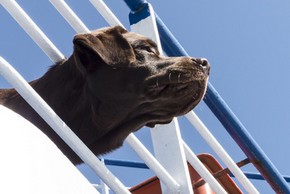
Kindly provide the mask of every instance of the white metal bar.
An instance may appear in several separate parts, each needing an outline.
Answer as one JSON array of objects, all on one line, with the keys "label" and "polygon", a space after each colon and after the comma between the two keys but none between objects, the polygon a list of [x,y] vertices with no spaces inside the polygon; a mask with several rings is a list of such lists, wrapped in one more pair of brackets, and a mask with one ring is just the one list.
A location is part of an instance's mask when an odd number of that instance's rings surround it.
[{"label": "white metal bar", "polygon": [[71,130],[46,103],[33,89],[21,76],[10,64],[1,57],[0,58],[0,73],[18,92],[50,126],[70,147],[85,163],[93,169],[112,190],[117,193],[128,194],[130,193],[126,187],[107,169],[91,151]]},{"label": "white metal bar", "polygon": [[248,193],[254,194],[258,194],[259,193],[257,190],[248,179],[241,170],[236,164],[216,139],[202,122],[193,111],[192,111],[185,115],[185,116],[196,129],[216,153],[220,158],[226,165],[241,184],[245,189]]},{"label": "white metal bar", "polygon": [[[139,156],[139,157],[143,159],[144,161],[154,173],[158,176],[161,181],[168,185],[173,190],[177,191],[179,187],[178,183],[171,177],[168,173],[152,155],[143,145],[136,137],[135,135],[131,133],[125,140]],[[85,25],[82,22],[73,12],[74,11],[69,8],[67,4],[66,6],[59,6],[58,9],[61,15],[66,16],[65,12],[68,12],[68,8],[72,14],[76,16],[75,17],[69,19],[72,20],[68,23],[74,28],[72,29],[77,29],[78,27],[76,26],[84,26],[84,29],[87,29]],[[53,0],[51,0],[51,4]]]},{"label": "white metal bar", "polygon": [[180,188],[180,186],[165,169],[154,157],[145,147],[136,137],[136,136],[131,133],[126,139],[126,141],[132,148],[140,157],[146,164],[157,176],[164,184],[168,186],[169,190],[173,191],[176,193],[178,193]]},{"label": "white metal bar", "polygon": [[183,143],[185,150],[186,157],[188,161],[192,166],[198,173],[210,186],[216,193],[223,194],[228,194],[220,184],[213,176],[204,165],[193,152],[184,141]]},{"label": "white metal bar", "polygon": [[111,11],[107,6],[102,0],[90,0],[90,1],[93,5],[103,17],[108,23],[111,26],[115,26],[117,25],[122,26],[124,27],[120,21],[118,19]]},{"label": "white metal bar", "polygon": [[[150,15],[150,16],[144,19],[143,19],[137,23],[130,26],[132,31],[142,33],[146,36],[150,38],[157,44],[158,50],[161,55],[163,54],[163,52],[160,39],[159,36],[158,28],[157,27],[156,20],[153,8],[148,2],[148,7]],[[134,17],[133,15],[132,17]],[[145,33],[147,34],[144,34]]]},{"label": "white metal bar", "polygon": [[53,62],[58,62],[64,59],[65,58],[64,56],[55,46],[40,29],[31,19],[25,12],[17,3],[15,0],[0,0],[0,4],[4,5],[3,6],[18,23],[34,41],[45,53]]},{"label": "white metal bar", "polygon": [[[102,192],[102,194],[109,194],[109,187],[103,182],[105,181],[100,180],[101,182],[101,187],[100,185]],[[101,161],[104,166],[105,164],[104,159],[102,157]]]},{"label": "white metal bar", "polygon": [[[171,124],[163,125],[159,125],[155,127],[155,128],[151,130],[152,141],[155,155],[157,159],[164,167],[175,179],[180,186],[180,193],[189,194],[193,193],[191,182],[185,155],[178,123],[177,118],[174,118]],[[167,190],[168,185],[162,185],[162,193],[169,193]],[[171,191],[170,193],[175,193]]]},{"label": "white metal bar", "polygon": [[[166,169],[176,180],[180,186],[180,193],[185,194],[193,194],[192,186],[189,173],[186,159],[184,151],[183,143],[180,132],[178,122],[176,117],[170,124],[166,125],[159,125],[152,129],[151,132],[152,139],[155,155],[158,160]],[[142,11],[151,13],[148,17],[144,18],[137,23],[131,26],[132,31],[142,34],[150,38],[155,41],[158,46],[159,52],[162,53],[162,50],[155,18],[154,10],[150,4],[148,4],[148,8],[144,7]],[[161,184],[163,194],[164,193],[168,193],[167,189],[168,185]],[[130,14],[130,19],[136,16],[139,20],[139,15]],[[169,191],[173,193],[175,191]]]},{"label": "white metal bar", "polygon": [[50,0],[50,1],[53,5],[58,11],[73,28],[77,33],[89,33],[90,31],[81,21],[79,18],[66,3],[64,0]]}]

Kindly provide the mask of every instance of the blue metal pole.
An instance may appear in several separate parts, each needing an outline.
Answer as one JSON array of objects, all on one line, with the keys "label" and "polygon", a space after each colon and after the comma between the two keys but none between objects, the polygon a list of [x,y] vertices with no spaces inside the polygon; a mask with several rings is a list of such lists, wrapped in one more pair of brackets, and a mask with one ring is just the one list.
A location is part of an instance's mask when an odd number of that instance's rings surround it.
[{"label": "blue metal pole", "polygon": [[236,116],[231,110],[218,93],[211,84],[209,84],[206,96],[204,100],[211,110],[221,122],[228,132],[233,138],[236,142],[241,148],[253,164],[259,171],[277,193],[290,193],[290,189],[289,186],[285,180],[263,151],[260,147],[251,136],[243,125]]},{"label": "blue metal pole", "polygon": [[[219,120],[228,132],[240,147],[254,165],[277,193],[290,193],[290,187],[282,176],[266,155],[246,129],[225,102],[212,85],[209,82],[207,91],[206,96],[204,100],[207,105]],[[159,32],[161,40],[162,47],[166,53],[170,56],[189,56],[186,52],[162,21],[156,14],[157,25]],[[147,2],[143,0],[124,0],[127,5],[128,5],[132,12],[137,12],[143,8]]]},{"label": "blue metal pole", "polygon": [[[104,163],[107,165],[116,166],[127,167],[132,168],[145,169],[149,169],[149,168],[145,163],[141,162],[132,161],[120,160],[108,159],[104,159]],[[245,175],[250,179],[261,180],[265,180],[262,175],[258,173],[248,172],[244,172]],[[290,176],[283,176],[284,180],[289,183],[290,181]],[[229,173],[230,176],[233,177],[234,177],[233,174]]]},{"label": "blue metal pole", "polygon": [[116,166],[129,167],[143,169],[149,169],[149,168],[145,163],[132,161],[119,160],[109,159],[104,159],[105,166],[106,165]]}]

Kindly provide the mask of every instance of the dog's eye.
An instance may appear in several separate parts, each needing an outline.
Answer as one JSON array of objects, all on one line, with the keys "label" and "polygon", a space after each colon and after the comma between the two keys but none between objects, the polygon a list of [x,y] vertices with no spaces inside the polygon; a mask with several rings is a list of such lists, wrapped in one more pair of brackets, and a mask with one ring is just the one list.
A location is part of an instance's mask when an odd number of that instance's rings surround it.
[{"label": "dog's eye", "polygon": [[156,54],[156,51],[151,47],[146,47],[143,49],[150,53],[155,54]]}]

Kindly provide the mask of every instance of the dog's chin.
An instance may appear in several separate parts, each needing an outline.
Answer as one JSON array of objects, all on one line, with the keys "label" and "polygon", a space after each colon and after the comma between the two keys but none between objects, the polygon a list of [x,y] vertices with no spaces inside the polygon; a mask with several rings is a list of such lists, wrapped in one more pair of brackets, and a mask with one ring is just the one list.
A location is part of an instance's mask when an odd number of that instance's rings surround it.
[{"label": "dog's chin", "polygon": [[[173,117],[185,115],[197,106],[198,104],[203,98],[205,94],[207,85],[207,80],[200,81],[193,81],[186,83],[175,84],[171,84],[164,86],[160,86],[160,88],[164,88],[158,93],[162,101],[159,102],[161,111],[156,111],[156,115],[163,116],[163,120],[156,120],[153,122],[149,122],[145,125],[152,128],[158,124],[167,124],[172,121]],[[166,109],[163,108],[166,107]]]},{"label": "dog's chin", "polygon": [[203,80],[205,81],[195,81],[190,83],[189,86],[189,93],[187,93],[187,95],[181,97],[180,101],[181,101],[184,103],[179,106],[181,107],[179,111],[177,112],[176,116],[180,116],[186,114],[197,106],[203,98],[206,92],[207,84],[207,80]]},{"label": "dog's chin", "polygon": [[165,121],[150,122],[145,125],[146,126],[152,128],[154,128],[156,125],[161,124],[168,124],[174,119],[172,118],[169,119]]},{"label": "dog's chin", "polygon": [[[169,104],[171,103],[170,100],[174,101],[178,100],[181,104],[185,102],[198,100],[203,97],[205,90],[208,78],[208,72],[205,72],[196,68],[198,70],[192,71],[181,69],[175,70],[171,69],[161,72],[150,77],[146,79],[144,83],[145,87],[145,91],[144,92],[147,97],[154,102],[160,99],[168,100]],[[179,101],[183,100],[184,102]]]}]

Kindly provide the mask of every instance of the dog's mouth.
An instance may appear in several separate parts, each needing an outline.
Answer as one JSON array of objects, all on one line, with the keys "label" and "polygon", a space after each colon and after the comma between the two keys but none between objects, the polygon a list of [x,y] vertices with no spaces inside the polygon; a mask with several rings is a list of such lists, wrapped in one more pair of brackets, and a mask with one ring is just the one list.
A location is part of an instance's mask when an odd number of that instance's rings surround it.
[{"label": "dog's mouth", "polygon": [[191,81],[191,82],[180,84],[172,84],[165,86],[160,90],[159,94],[162,99],[159,103],[163,106],[158,110],[152,112],[157,118],[161,116],[168,119],[157,120],[147,123],[146,126],[153,127],[157,124],[166,124],[172,121],[173,117],[183,115],[187,113],[193,109],[203,98],[206,91],[206,81],[203,82],[199,81]]},{"label": "dog's mouth", "polygon": [[193,100],[198,99],[200,93],[203,96],[206,85],[208,78],[209,71],[204,69],[201,67],[196,67],[189,70],[188,69],[168,70],[150,77],[145,80],[145,93],[147,97],[153,100],[162,98],[167,99],[177,99],[182,98],[185,96],[191,95]]},{"label": "dog's mouth", "polygon": [[183,115],[187,113],[193,109],[202,99],[206,91],[207,85],[208,76],[208,72],[199,70],[191,72],[185,71],[174,71],[176,72],[169,71],[161,75],[153,77],[152,80],[148,80],[146,90],[147,97],[155,104],[155,111],[151,111],[155,118],[163,118],[160,120],[156,119],[146,123],[146,126],[153,127],[157,124],[165,124],[171,122],[173,117]]}]

